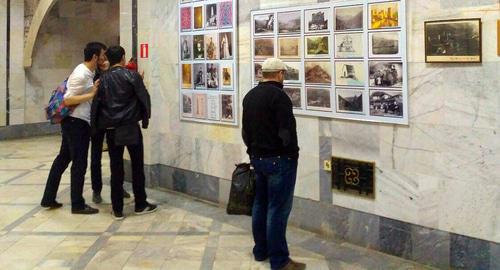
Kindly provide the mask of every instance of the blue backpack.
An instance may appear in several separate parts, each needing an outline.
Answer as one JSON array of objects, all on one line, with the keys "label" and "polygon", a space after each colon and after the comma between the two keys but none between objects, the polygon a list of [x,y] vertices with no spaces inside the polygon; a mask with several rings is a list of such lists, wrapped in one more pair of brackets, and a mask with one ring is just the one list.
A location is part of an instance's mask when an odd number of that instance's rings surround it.
[{"label": "blue backpack", "polygon": [[64,96],[67,90],[66,84],[68,79],[66,79],[53,91],[49,101],[48,105],[45,109],[46,113],[46,119],[50,121],[51,124],[59,124],[65,118],[70,115],[74,108],[75,107],[66,106],[64,103]]}]

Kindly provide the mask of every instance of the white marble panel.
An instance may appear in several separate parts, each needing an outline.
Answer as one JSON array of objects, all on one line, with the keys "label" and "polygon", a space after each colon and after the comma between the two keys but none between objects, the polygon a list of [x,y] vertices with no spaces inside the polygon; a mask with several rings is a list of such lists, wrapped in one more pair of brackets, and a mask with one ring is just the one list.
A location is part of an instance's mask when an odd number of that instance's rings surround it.
[{"label": "white marble panel", "polygon": [[[24,44],[24,1],[11,1],[10,28],[10,55],[9,59],[10,65],[10,78],[9,87],[11,116],[10,117],[11,123],[24,124],[25,93],[25,74],[23,66],[23,46],[19,46],[19,44]],[[19,119],[20,115],[19,111],[15,112],[14,110],[20,110],[23,109],[23,119]]]},{"label": "white marble panel", "polygon": [[299,197],[315,200],[319,200],[320,189],[319,164],[320,155],[319,136],[319,121],[317,118],[307,117],[296,117],[297,127],[297,133],[300,150],[298,165],[297,179],[295,191],[295,195]]},{"label": "white marble panel", "polygon": [[[6,20],[0,20],[0,82],[4,83],[0,83],[0,127],[6,125],[6,87],[5,83],[6,79],[6,64],[4,60],[6,57]],[[0,0],[0,18],[5,18],[7,10],[6,9],[6,0]]]},{"label": "white marble panel", "polygon": [[23,109],[12,109],[10,110],[9,119],[9,124],[12,125],[17,125],[24,124],[24,118],[25,110]]},{"label": "white marble panel", "polygon": [[132,45],[133,47],[132,40],[132,0],[120,0],[120,26],[120,45],[125,49],[126,55],[131,56],[132,54]]}]

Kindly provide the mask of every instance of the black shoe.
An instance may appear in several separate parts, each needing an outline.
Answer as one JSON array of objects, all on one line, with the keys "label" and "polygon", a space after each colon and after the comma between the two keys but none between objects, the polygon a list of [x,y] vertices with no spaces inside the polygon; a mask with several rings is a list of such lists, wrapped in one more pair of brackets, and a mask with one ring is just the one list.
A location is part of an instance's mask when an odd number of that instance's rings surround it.
[{"label": "black shoe", "polygon": [[42,202],[41,205],[42,208],[51,210],[60,208],[64,205],[63,204],[56,202],[58,201],[54,201],[50,203],[46,203]]},{"label": "black shoe", "polygon": [[261,258],[255,257],[255,261],[262,262],[266,261],[270,258],[269,257],[265,257]]},{"label": "black shoe", "polygon": [[111,214],[114,220],[123,220],[124,218],[124,216],[122,212],[116,212],[112,211]]},{"label": "black shoe", "polygon": [[88,215],[95,214],[99,213],[99,210],[95,208],[93,208],[87,205],[85,205],[83,209],[72,209],[72,214],[77,214]]},{"label": "black shoe", "polygon": [[123,198],[131,198],[131,195],[125,190],[123,190]]},{"label": "black shoe", "polygon": [[97,204],[103,203],[101,202],[103,201],[101,195],[101,194],[97,192],[93,192],[92,199],[93,202]]},{"label": "black shoe", "polygon": [[135,210],[135,214],[137,215],[141,215],[151,213],[156,211],[157,209],[157,205],[152,204],[148,203],[147,202],[147,206],[144,207],[139,209],[137,207]]}]

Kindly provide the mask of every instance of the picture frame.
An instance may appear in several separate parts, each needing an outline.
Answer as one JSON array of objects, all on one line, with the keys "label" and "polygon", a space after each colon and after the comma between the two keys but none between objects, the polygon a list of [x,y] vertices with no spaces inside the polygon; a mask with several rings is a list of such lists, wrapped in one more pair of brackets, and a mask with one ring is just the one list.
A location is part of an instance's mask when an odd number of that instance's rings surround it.
[{"label": "picture frame", "polygon": [[180,23],[181,31],[190,31],[192,28],[192,9],[189,5],[189,7],[181,7],[180,10]]},{"label": "picture frame", "polygon": [[305,76],[304,79],[306,84],[324,84],[331,85],[333,79],[332,76],[332,63],[327,61],[306,61],[304,67],[305,71],[304,72]]},{"label": "picture frame", "polygon": [[274,43],[275,39],[273,38],[260,38],[254,40],[254,58],[259,58],[264,59],[274,57]]},{"label": "picture frame", "polygon": [[301,38],[299,37],[281,37],[279,38],[278,39],[278,58],[283,59],[297,59],[301,58],[302,53]]},{"label": "picture frame", "polygon": [[404,110],[403,95],[403,91],[396,91],[384,89],[370,89],[370,94],[369,98],[370,106],[370,115],[379,117],[402,118]]},{"label": "picture frame", "polygon": [[232,1],[227,1],[225,2],[220,2],[219,5],[219,13],[218,11],[219,17],[219,28],[229,28],[233,27],[233,5]]},{"label": "picture frame", "polygon": [[482,63],[482,23],[480,18],[470,18],[468,19],[456,19],[450,20],[428,21],[424,22],[425,54],[425,63]]},{"label": "picture frame", "polygon": [[219,101],[220,95],[216,94],[207,94],[207,119],[209,120],[213,120],[217,121],[220,120],[220,103]]},{"label": "picture frame", "polygon": [[354,32],[352,33],[335,33],[335,58],[340,59],[356,59],[363,58],[365,50],[364,49],[364,37],[363,33]]},{"label": "picture frame", "polygon": [[364,62],[360,61],[336,61],[335,64],[335,84],[338,86],[364,87],[366,83],[365,81],[366,75],[365,71]]},{"label": "picture frame", "polygon": [[234,80],[233,76],[234,72],[233,63],[231,62],[221,62],[220,65],[220,73],[219,71],[220,77],[220,89],[223,90],[233,90],[234,86]]},{"label": "picture frame", "polygon": [[386,88],[401,88],[403,85],[403,80],[404,76],[403,65],[401,61],[369,61],[369,87]]},{"label": "picture frame", "polygon": [[354,5],[352,6],[343,6],[335,8],[335,31],[362,31],[364,27],[363,5]]},{"label": "picture frame", "polygon": [[207,117],[207,94],[195,93],[193,95],[194,102],[193,113],[193,117],[200,119],[206,119]]},{"label": "picture frame", "polygon": [[182,64],[181,65],[182,83],[182,88],[185,89],[191,89],[192,87],[192,64],[184,63]]},{"label": "picture frame", "polygon": [[330,8],[319,8],[317,9],[309,9],[304,11],[304,32],[307,33],[328,32],[330,30],[331,12]]},{"label": "picture frame", "polygon": [[205,58],[205,39],[204,35],[194,35],[193,38],[193,59],[196,60],[204,60]]},{"label": "picture frame", "polygon": [[204,36],[205,52],[205,56],[206,60],[218,60],[219,58],[218,40],[218,36],[217,33],[211,33],[209,34],[205,34]]},{"label": "picture frame", "polygon": [[330,54],[330,35],[314,35],[312,36],[305,36],[305,57],[308,58],[329,58]]},{"label": "picture frame", "polygon": [[378,31],[376,32],[370,32],[368,37],[369,39],[368,45],[369,47],[369,58],[401,58],[402,48],[401,31]]},{"label": "picture frame", "polygon": [[400,1],[387,1],[389,2],[371,3],[368,5],[369,11],[369,29],[379,29],[396,28],[400,27],[400,21],[399,17],[400,13]]},{"label": "picture frame", "polygon": [[293,108],[296,109],[301,109],[302,107],[302,88],[299,86],[285,85],[283,89],[283,90],[287,95],[290,99],[292,103]]},{"label": "picture frame", "polygon": [[254,67],[253,71],[254,83],[259,83],[263,78],[262,70],[262,66],[263,62],[254,62]]},{"label": "picture frame", "polygon": [[191,35],[181,35],[180,40],[180,49],[181,61],[186,61],[191,60],[193,55],[192,46],[193,43]]},{"label": "picture frame", "polygon": [[331,88],[310,87],[306,87],[306,98],[307,108],[308,110],[325,111],[332,111],[331,92]]},{"label": "picture frame", "polygon": [[193,98],[192,93],[182,93],[182,116],[185,117],[193,117]]},{"label": "picture frame", "polygon": [[204,14],[203,5],[198,5],[200,6],[194,6],[193,9],[193,22],[194,20],[193,29],[196,30],[200,30],[204,29]]},{"label": "picture frame", "polygon": [[233,49],[233,32],[220,32],[219,35],[218,39],[219,45],[219,58],[222,60],[228,60],[233,59],[233,54],[234,56]]},{"label": "picture frame", "polygon": [[228,94],[221,94],[221,120],[223,121],[230,122],[234,122],[235,120],[235,112],[234,95]]},{"label": "picture frame", "polygon": [[220,86],[219,69],[219,63],[216,63],[210,62],[206,64],[206,88],[209,90],[218,90]]},{"label": "picture frame", "polygon": [[266,14],[262,14],[256,15],[253,17],[254,31],[254,35],[267,35],[272,34],[274,33],[275,21],[275,14],[273,13],[268,13]]},{"label": "picture frame", "polygon": [[193,72],[193,77],[192,75],[193,81],[193,88],[196,90],[205,89],[207,88],[206,83],[206,64],[204,63],[193,63],[193,68],[192,66]]},{"label": "picture frame", "polygon": [[336,103],[337,109],[336,107],[337,112],[345,113],[358,114],[364,114],[363,107],[363,102],[364,92],[365,92],[363,88],[336,88]]},{"label": "picture frame", "polygon": [[278,13],[278,34],[282,35],[285,34],[287,35],[292,34],[300,34],[301,32],[302,19],[301,12],[299,11],[293,11],[291,12],[282,12]]},{"label": "picture frame", "polygon": [[213,3],[205,5],[205,29],[216,29],[218,26],[218,21],[219,17],[217,13],[218,13],[218,4],[216,3]]},{"label": "picture frame", "polygon": [[295,83],[301,83],[302,80],[301,75],[303,74],[302,69],[302,63],[300,62],[284,62],[287,68],[287,70],[285,73],[285,78],[284,83],[290,83],[288,84]]}]

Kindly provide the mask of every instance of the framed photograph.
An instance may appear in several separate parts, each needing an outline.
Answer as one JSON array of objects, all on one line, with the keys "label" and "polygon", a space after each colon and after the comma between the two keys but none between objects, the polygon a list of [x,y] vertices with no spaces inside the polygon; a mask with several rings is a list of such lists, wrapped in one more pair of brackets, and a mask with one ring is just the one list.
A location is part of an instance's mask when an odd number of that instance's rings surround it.
[{"label": "framed photograph", "polygon": [[287,68],[287,70],[285,74],[285,83],[299,83],[303,80],[301,80],[302,68],[302,63],[300,62],[284,62]]},{"label": "framed photograph", "polygon": [[262,69],[262,64],[264,63],[256,62],[254,64],[254,83],[256,83],[260,82],[263,78]]},{"label": "framed photograph", "polygon": [[305,62],[305,84],[331,84],[332,80],[332,67],[331,62],[323,62],[316,61],[312,62]]},{"label": "framed photograph", "polygon": [[267,58],[274,57],[274,39],[272,38],[261,38],[259,39],[255,39],[254,42],[254,57],[257,58]]},{"label": "framed photograph", "polygon": [[331,101],[330,88],[314,88],[308,87],[307,89],[306,87],[307,108],[308,110],[331,111],[332,111]]},{"label": "framed photograph", "polygon": [[181,60],[185,61],[186,60],[191,60],[192,58],[192,44],[193,44],[192,40],[192,36],[188,35],[185,35],[180,37],[181,41],[180,47],[181,49]]},{"label": "framed photograph", "polygon": [[181,0],[181,3],[186,3],[191,2],[191,0]]},{"label": "framed photograph", "polygon": [[202,119],[206,119],[207,117],[207,95],[205,94],[201,94],[195,93],[194,95],[193,93],[194,105],[193,116],[196,118]]},{"label": "framed photograph", "polygon": [[337,112],[363,114],[363,89],[347,89],[337,88],[336,91],[337,108]]},{"label": "framed photograph", "polygon": [[207,63],[206,66],[206,81],[207,81],[206,85],[209,90],[219,89],[219,64],[217,63]]},{"label": "framed photograph", "polygon": [[335,10],[335,31],[344,31],[363,30],[363,5],[356,5],[358,6],[336,7]]},{"label": "framed photograph", "polygon": [[295,11],[293,12],[286,12],[278,13],[278,33],[281,34],[300,34],[301,32],[301,12],[299,11]]},{"label": "framed photograph", "polygon": [[306,36],[305,39],[306,39],[305,44],[306,42],[306,57],[309,58],[320,58],[329,57],[329,36]]},{"label": "framed photograph", "polygon": [[497,23],[497,53],[499,57],[500,55],[500,20],[498,20]]},{"label": "framed photograph", "polygon": [[219,5],[219,27],[222,28],[229,28],[233,26],[233,8],[231,0],[226,2],[220,2]]},{"label": "framed photograph", "polygon": [[206,89],[206,67],[205,63],[194,63],[193,66],[193,81],[194,89]]},{"label": "framed photograph", "polygon": [[223,94],[221,96],[221,117],[222,121],[228,121],[233,122],[235,121],[234,108],[234,99],[233,95],[229,95]]},{"label": "framed photograph", "polygon": [[400,31],[394,31],[392,32],[373,32],[369,33],[369,58],[382,58],[401,57],[400,38]]},{"label": "framed photograph", "polygon": [[204,35],[196,35],[194,36],[193,37],[193,58],[196,60],[204,60],[205,58],[205,54],[204,47],[205,49],[204,42]]},{"label": "framed photograph", "polygon": [[212,120],[220,120],[220,108],[219,95],[217,94],[208,94],[207,97],[207,119]]},{"label": "framed photograph", "polygon": [[215,60],[219,59],[218,54],[219,50],[217,45],[218,43],[217,38],[218,38],[216,33],[212,33],[214,34],[207,34],[204,36],[205,40],[205,56],[207,60]]},{"label": "framed photograph", "polygon": [[308,33],[314,32],[329,31],[329,27],[330,15],[331,12],[329,8],[322,8],[324,9],[319,9],[305,10],[305,32]]},{"label": "framed photograph", "polygon": [[347,33],[345,34],[335,34],[335,58],[364,58],[363,33]]},{"label": "framed photograph", "polygon": [[294,109],[300,109],[302,108],[301,101],[301,88],[296,86],[284,86],[283,91],[287,94],[291,101]]},{"label": "framed photograph", "polygon": [[194,9],[194,30],[200,30],[204,28],[204,23],[203,10],[203,6],[196,6],[192,9]]},{"label": "framed photograph", "polygon": [[403,69],[402,62],[398,61],[391,62],[387,61],[369,61],[369,87],[394,87],[401,88],[403,85]]},{"label": "framed photograph", "polygon": [[278,39],[279,46],[278,53],[278,57],[283,59],[290,58],[294,59],[295,58],[300,58],[301,56],[301,38],[299,37],[282,37]]},{"label": "framed photograph", "polygon": [[210,29],[217,28],[218,24],[217,8],[217,4],[213,3],[215,4],[209,4],[205,6],[205,27],[206,29]]},{"label": "framed photograph", "polygon": [[190,64],[182,64],[182,88],[187,89],[193,88],[192,87],[192,65]]},{"label": "framed photograph", "polygon": [[370,24],[369,29],[375,29],[392,28],[399,27],[399,2],[384,2],[382,3],[377,3],[369,4],[369,20]]},{"label": "framed photograph", "polygon": [[482,40],[481,19],[460,19],[458,20],[434,21],[425,22],[424,26],[425,46],[425,61],[428,63],[438,62],[447,63],[480,63],[482,60]]},{"label": "framed photograph", "polygon": [[351,62],[343,61],[339,61],[335,63],[335,84],[339,86],[365,86],[365,78],[366,74],[365,71],[364,62],[359,62],[349,61]]},{"label": "framed photograph", "polygon": [[191,15],[192,17],[191,11],[191,7],[182,7],[180,13],[180,18],[181,22],[180,23],[181,27],[181,31],[190,31],[192,27],[192,20]]},{"label": "framed photograph", "polygon": [[185,117],[193,117],[193,101],[192,94],[190,93],[182,93],[182,116]]},{"label": "framed photograph", "polygon": [[219,34],[219,53],[220,59],[226,60],[234,58],[233,57],[233,43],[232,32],[222,32],[220,33]]},{"label": "framed photograph", "polygon": [[370,90],[370,115],[374,116],[391,117],[396,117],[400,118],[403,117],[403,93],[400,91],[371,90]]},{"label": "framed photograph", "polygon": [[270,14],[266,14],[256,15],[254,17],[254,35],[260,35],[273,34],[274,32],[274,13],[268,13]]},{"label": "framed photograph", "polygon": [[220,64],[220,69],[221,79],[220,88],[224,90],[233,90],[234,86],[233,79],[233,64],[232,62],[226,63],[228,62],[224,62]]}]

